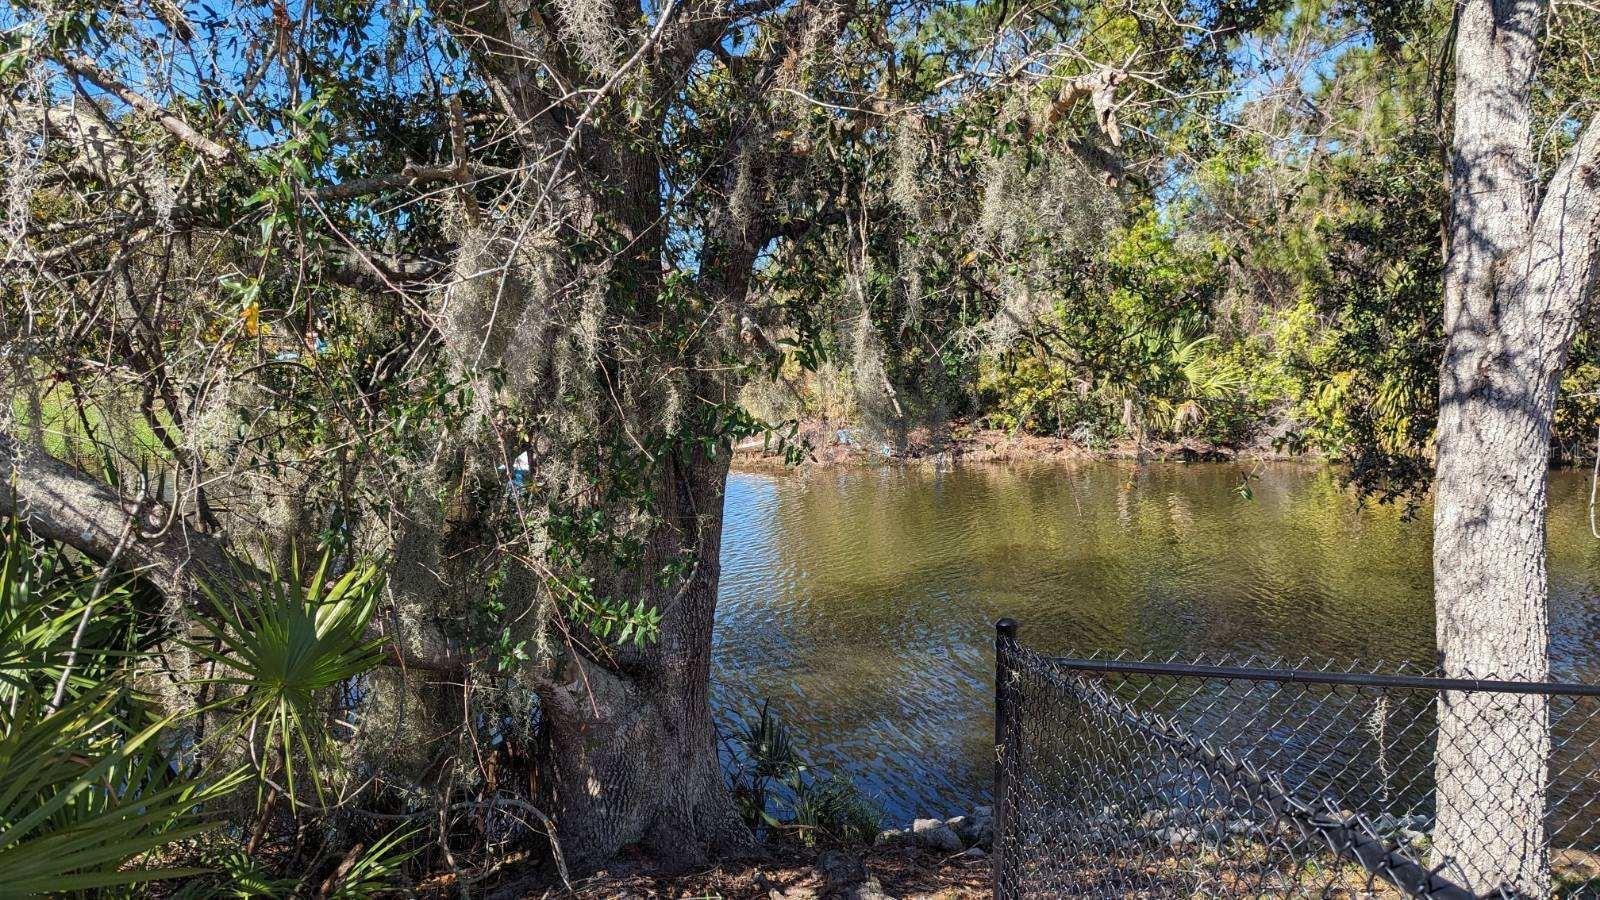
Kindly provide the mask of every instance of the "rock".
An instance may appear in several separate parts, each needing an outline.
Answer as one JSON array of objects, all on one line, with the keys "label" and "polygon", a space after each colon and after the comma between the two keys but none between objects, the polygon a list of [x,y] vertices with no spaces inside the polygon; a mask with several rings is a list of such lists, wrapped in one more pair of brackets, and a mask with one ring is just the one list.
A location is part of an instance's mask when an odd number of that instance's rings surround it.
[{"label": "rock", "polygon": [[878,846],[888,846],[913,843],[913,836],[910,831],[903,829],[890,828],[880,832],[874,840],[874,844]]},{"label": "rock", "polygon": [[824,900],[890,900],[883,891],[880,882],[870,874],[860,859],[842,851],[832,849],[822,854],[817,863],[817,870],[823,882],[820,897]]},{"label": "rock", "polygon": [[968,859],[975,859],[979,860],[987,858],[988,854],[983,848],[975,846],[964,851],[960,856]]},{"label": "rock", "polygon": [[973,810],[966,833],[960,835],[968,844],[990,849],[993,842],[994,827],[992,806],[979,806]]},{"label": "rock", "polygon": [[992,824],[986,819],[981,821],[975,817],[962,815],[947,819],[945,824],[955,831],[958,836],[966,846],[978,846],[988,843],[992,835]]},{"label": "rock", "polygon": [[1138,825],[1143,829],[1153,831],[1161,828],[1167,821],[1169,817],[1168,812],[1162,808],[1144,812],[1138,819]]},{"label": "rock", "polygon": [[1600,877],[1600,854],[1573,848],[1551,850],[1550,858],[1551,870],[1558,878],[1569,881],[1586,882]]},{"label": "rock", "polygon": [[1120,830],[1122,823],[1118,819],[1108,816],[1096,816],[1091,818],[1085,823],[1092,832],[1096,832],[1115,831]]},{"label": "rock", "polygon": [[918,844],[929,849],[949,853],[959,853],[965,848],[960,835],[943,821],[938,819],[918,819],[913,822],[912,831]]},{"label": "rock", "polygon": [[1158,841],[1165,843],[1174,848],[1180,848],[1186,845],[1198,843],[1202,834],[1197,828],[1173,826],[1156,831],[1154,835]]},{"label": "rock", "polygon": [[865,881],[868,876],[866,867],[859,858],[839,850],[828,850],[819,857],[816,867],[823,880],[825,890],[831,890],[842,886]]},{"label": "rock", "polygon": [[869,876],[866,881],[856,885],[846,892],[838,895],[838,900],[896,900],[892,896],[887,894],[883,889],[878,879],[874,876]]}]

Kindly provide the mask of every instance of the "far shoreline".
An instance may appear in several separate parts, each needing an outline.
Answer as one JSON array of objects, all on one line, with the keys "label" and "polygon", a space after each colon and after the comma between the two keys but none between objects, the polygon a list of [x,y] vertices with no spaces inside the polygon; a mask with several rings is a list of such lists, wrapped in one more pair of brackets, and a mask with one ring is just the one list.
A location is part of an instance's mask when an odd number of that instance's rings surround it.
[{"label": "far shoreline", "polygon": [[[1284,452],[1267,445],[1227,446],[1194,439],[1138,442],[1128,438],[1103,446],[1089,446],[1066,438],[1013,433],[997,429],[957,428],[941,439],[931,439],[925,434],[913,434],[902,447],[895,448],[880,440],[862,438],[863,429],[812,422],[801,424],[798,439],[807,443],[804,462],[791,465],[782,449],[769,449],[761,438],[750,438],[734,448],[730,468],[740,472],[772,474],[875,468],[887,465],[950,465],[1028,463],[1076,463],[1109,461],[1206,463],[1293,463],[1321,466],[1330,462],[1321,454]],[[848,442],[838,440],[842,433]]]}]

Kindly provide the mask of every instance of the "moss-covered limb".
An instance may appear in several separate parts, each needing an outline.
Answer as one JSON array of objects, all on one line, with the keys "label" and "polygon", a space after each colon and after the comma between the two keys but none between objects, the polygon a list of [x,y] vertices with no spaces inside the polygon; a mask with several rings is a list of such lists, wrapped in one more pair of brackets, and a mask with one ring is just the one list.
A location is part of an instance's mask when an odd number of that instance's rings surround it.
[{"label": "moss-covered limb", "polygon": [[185,599],[195,596],[199,579],[231,580],[233,570],[228,561],[224,543],[216,537],[196,530],[171,508],[151,498],[132,498],[31,446],[0,433],[0,457],[6,464],[7,485],[0,492],[0,515],[14,516],[43,538],[59,541],[96,559],[110,559],[131,517],[139,528],[136,537],[119,559],[120,567],[140,574],[171,598]]}]

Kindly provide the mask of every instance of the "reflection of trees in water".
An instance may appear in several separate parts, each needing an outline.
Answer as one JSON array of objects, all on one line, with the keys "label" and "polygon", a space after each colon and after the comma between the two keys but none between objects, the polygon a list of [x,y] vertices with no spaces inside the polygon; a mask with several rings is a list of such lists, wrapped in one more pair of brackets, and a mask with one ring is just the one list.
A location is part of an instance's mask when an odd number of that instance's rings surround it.
[{"label": "reflection of trees in water", "polygon": [[[977,618],[1022,609],[1049,622],[1054,640],[1087,639],[1101,646],[1144,646],[1150,635],[1138,611],[1179,613],[1192,621],[1185,643],[1301,638],[1302,616],[1388,615],[1412,636],[1431,628],[1426,604],[1414,604],[1417,590],[1426,590],[1426,538],[1416,522],[1402,522],[1395,509],[1359,509],[1329,473],[1301,466],[1265,469],[1255,501],[1236,495],[1237,467],[1091,464],[1054,467],[975,467],[938,475],[912,470],[892,475],[813,475],[785,493],[785,508],[773,540],[786,570],[804,573],[791,589],[797,606],[847,604],[851,614],[873,611],[893,630],[896,622],[926,618],[931,603],[947,621],[951,602]],[[1321,647],[1325,651],[1368,651],[1365,646]]]},{"label": "reflection of trees in water", "polygon": [[[793,726],[819,762],[847,758],[868,761],[844,769],[858,773],[877,765],[883,785],[901,789],[892,774],[910,769],[935,792],[943,783],[981,789],[986,779],[993,620],[1003,614],[1018,617],[1043,650],[1222,651],[1431,664],[1433,642],[1428,510],[1407,521],[1397,507],[1358,506],[1332,469],[1302,464],[1260,466],[1088,463],[1060,465],[973,466],[940,473],[919,469],[835,472],[757,479],[759,486],[730,493],[761,508],[747,523],[732,508],[725,549],[731,570],[746,562],[755,567],[724,583],[721,671],[750,666],[755,674],[719,688],[723,697],[770,698],[793,707]],[[1589,655],[1587,572],[1597,571],[1594,542],[1587,535],[1581,477],[1558,474],[1552,496],[1552,579],[1558,597],[1557,646],[1567,634],[1567,654]],[[1244,471],[1258,471],[1251,501],[1234,491]],[[924,793],[887,803],[896,814]]]}]

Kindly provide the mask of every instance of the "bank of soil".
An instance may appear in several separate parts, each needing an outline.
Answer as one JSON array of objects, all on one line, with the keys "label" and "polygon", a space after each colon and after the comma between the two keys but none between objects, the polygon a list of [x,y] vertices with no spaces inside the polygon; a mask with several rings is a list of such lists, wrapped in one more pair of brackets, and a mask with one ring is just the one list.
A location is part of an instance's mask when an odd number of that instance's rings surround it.
[{"label": "bank of soil", "polygon": [[[1090,446],[1065,438],[1021,434],[954,424],[946,434],[936,435],[923,428],[910,433],[902,445],[894,446],[858,427],[811,421],[799,425],[797,440],[805,450],[805,467],[832,468],[879,465],[889,462],[966,463],[1033,461],[1081,461],[1115,459],[1142,459],[1191,461],[1278,460],[1301,458],[1274,449],[1267,439],[1242,447],[1225,446],[1190,438],[1176,441],[1134,441],[1129,439],[1102,446]],[[769,447],[758,436],[736,446],[733,467],[749,471],[776,471],[790,468],[784,454]]]},{"label": "bank of soil", "polygon": [[[850,896],[864,900],[872,894],[857,890],[848,894],[831,889],[828,863],[821,858],[829,852],[859,863],[884,897],[900,900],[974,900],[990,896],[992,865],[987,857],[937,853],[913,846],[872,846],[830,851],[777,848],[764,860],[726,862],[702,871],[670,875],[654,872],[643,860],[636,866],[625,863],[575,882],[570,893],[564,887],[541,881],[509,882],[485,894],[497,900],[576,897],[585,900],[688,900],[692,898],[727,898],[731,900],[820,900]],[[435,885],[438,897],[455,896],[446,885]]]}]

